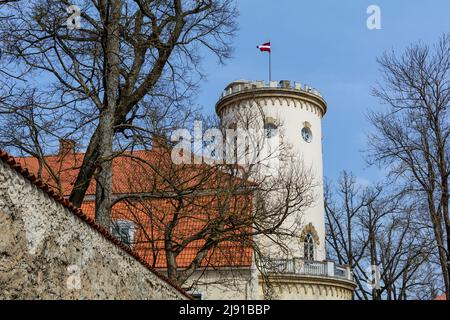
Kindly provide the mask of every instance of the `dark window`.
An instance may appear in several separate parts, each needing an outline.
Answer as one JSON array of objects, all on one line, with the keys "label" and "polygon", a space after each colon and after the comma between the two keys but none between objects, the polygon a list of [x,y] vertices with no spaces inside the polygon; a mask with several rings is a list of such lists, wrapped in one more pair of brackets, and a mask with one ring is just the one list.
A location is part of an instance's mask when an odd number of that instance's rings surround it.
[{"label": "dark window", "polygon": [[118,220],[113,222],[112,229],[112,235],[121,241],[125,244],[131,247],[133,243],[134,238],[135,226],[133,222],[132,221],[122,220]]},{"label": "dark window", "polygon": [[309,261],[313,261],[314,259],[314,241],[312,235],[308,233],[306,236],[304,243],[304,256],[305,260]]},{"label": "dark window", "polygon": [[202,294],[193,294],[192,296],[194,299],[195,300],[202,300]]},{"label": "dark window", "polygon": [[266,137],[270,139],[271,138],[277,135],[277,133],[278,127],[273,123],[266,123],[264,127],[265,131]]}]

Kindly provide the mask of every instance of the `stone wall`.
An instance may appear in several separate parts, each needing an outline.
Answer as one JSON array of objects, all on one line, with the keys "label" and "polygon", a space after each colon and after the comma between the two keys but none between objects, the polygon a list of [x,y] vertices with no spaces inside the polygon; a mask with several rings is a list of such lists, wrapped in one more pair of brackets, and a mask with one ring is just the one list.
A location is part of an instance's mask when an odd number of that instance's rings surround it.
[{"label": "stone wall", "polygon": [[153,271],[129,251],[111,238],[105,231],[95,225],[64,200],[56,201],[57,197],[26,171],[14,164],[14,160],[0,151],[0,299],[185,299],[189,298],[181,290],[170,284],[161,276]]}]

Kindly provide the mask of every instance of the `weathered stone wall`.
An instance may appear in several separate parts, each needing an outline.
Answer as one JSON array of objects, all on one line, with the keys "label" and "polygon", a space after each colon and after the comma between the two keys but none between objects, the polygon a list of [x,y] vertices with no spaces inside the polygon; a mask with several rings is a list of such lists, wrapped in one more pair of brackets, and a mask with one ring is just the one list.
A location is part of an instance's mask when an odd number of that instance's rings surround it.
[{"label": "weathered stone wall", "polygon": [[183,293],[165,281],[125,251],[109,240],[87,223],[74,214],[0,159],[0,299],[187,299]]}]

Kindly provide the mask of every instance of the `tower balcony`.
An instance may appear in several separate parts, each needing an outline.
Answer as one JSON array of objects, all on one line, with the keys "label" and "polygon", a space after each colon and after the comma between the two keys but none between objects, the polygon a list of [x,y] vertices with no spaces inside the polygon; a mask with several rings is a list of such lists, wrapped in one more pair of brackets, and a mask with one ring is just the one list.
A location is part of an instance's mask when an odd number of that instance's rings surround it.
[{"label": "tower balcony", "polygon": [[270,292],[270,299],[289,300],[351,300],[356,286],[350,267],[339,265],[331,261],[309,261],[299,258],[291,259],[266,259],[259,263],[261,273],[259,276],[259,283],[264,293],[260,298],[265,299],[266,292]]},{"label": "tower balcony", "polygon": [[353,281],[353,275],[350,267],[348,266],[339,265],[332,261],[326,261],[322,262],[318,261],[309,261],[299,258],[294,258],[292,259],[266,259],[260,263],[261,270],[268,274],[275,274],[298,275],[324,277],[344,279],[344,280]]}]

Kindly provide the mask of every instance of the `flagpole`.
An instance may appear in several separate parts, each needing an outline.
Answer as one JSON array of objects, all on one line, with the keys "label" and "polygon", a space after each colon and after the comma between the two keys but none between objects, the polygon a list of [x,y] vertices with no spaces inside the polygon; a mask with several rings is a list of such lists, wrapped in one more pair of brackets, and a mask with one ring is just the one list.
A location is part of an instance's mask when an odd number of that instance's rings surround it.
[{"label": "flagpole", "polygon": [[[269,84],[272,79],[271,63],[271,49],[269,52]],[[271,41],[268,42],[271,43]]]},{"label": "flagpole", "polygon": [[270,41],[268,42],[263,44],[256,47],[262,52],[268,52],[269,54],[269,82],[272,81],[272,70],[271,53],[271,43]]}]

